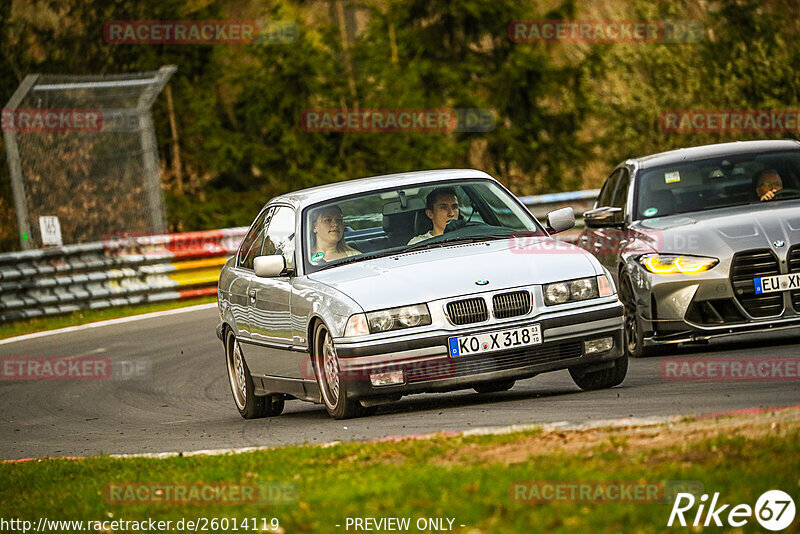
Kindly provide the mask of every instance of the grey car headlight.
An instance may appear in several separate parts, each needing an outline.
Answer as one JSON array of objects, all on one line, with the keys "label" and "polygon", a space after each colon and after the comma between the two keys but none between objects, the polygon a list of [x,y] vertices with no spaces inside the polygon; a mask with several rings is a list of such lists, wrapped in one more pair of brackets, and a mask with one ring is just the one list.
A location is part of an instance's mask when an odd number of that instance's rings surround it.
[{"label": "grey car headlight", "polygon": [[585,300],[613,294],[612,287],[605,274],[598,276],[567,281],[548,284],[543,286],[544,301],[546,305],[556,305],[565,303]]},{"label": "grey car headlight", "polygon": [[693,274],[706,271],[716,266],[720,261],[716,258],[698,256],[667,254],[646,254],[639,258],[640,263],[651,273],[656,274]]},{"label": "grey car headlight", "polygon": [[377,333],[413,327],[430,325],[432,321],[427,304],[420,304],[370,312],[365,314],[357,314],[350,317],[345,330],[345,336],[350,337],[372,333]]}]

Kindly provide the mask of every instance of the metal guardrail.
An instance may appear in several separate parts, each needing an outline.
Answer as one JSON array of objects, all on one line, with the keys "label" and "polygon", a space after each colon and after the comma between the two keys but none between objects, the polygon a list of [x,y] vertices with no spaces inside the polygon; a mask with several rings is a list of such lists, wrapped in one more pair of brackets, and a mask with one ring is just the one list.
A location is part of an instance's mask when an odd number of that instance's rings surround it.
[{"label": "metal guardrail", "polygon": [[195,297],[214,294],[221,266],[236,250],[247,229],[243,227],[212,231],[157,235],[114,235],[103,241],[28,251],[0,254],[0,323],[21,319],[65,313],[85,309],[93,309]]},{"label": "metal guardrail", "polygon": [[[157,235],[110,235],[105,241],[0,254],[0,323],[29,318],[61,314],[84,309],[100,309],[108,307],[188,298],[215,294],[220,269],[229,256],[235,252],[248,227],[239,227],[212,231]],[[521,201],[540,219],[548,211],[572,205],[578,218],[591,206],[600,190],[589,190],[536,196],[520,197]]]}]

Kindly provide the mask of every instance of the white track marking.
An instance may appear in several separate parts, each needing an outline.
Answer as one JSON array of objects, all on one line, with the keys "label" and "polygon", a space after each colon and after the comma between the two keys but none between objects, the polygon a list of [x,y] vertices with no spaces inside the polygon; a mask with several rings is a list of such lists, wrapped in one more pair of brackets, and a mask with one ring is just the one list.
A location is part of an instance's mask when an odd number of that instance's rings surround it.
[{"label": "white track marking", "polygon": [[0,341],[0,345],[21,341],[54,335],[79,331],[89,329],[115,325],[145,319],[157,318],[182,313],[207,309],[216,308],[218,303],[209,303],[205,304],[172,309],[113,319],[106,320],[41,332],[27,334],[5,339]]}]

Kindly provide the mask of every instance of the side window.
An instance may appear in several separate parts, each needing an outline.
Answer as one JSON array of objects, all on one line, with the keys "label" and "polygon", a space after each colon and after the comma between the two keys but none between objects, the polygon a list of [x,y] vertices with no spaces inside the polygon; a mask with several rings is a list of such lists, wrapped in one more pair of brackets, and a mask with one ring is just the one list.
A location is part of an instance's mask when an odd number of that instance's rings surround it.
[{"label": "side window", "polygon": [[620,180],[622,169],[618,169],[607,179],[599,195],[597,205],[598,208],[612,206],[612,202],[615,190]]},{"label": "side window", "polygon": [[618,184],[612,197],[610,206],[615,207],[619,207],[625,211],[628,195],[629,185],[627,169],[620,169],[620,175],[618,180]]},{"label": "side window", "polygon": [[287,267],[291,269],[294,265],[295,235],[295,212],[291,207],[277,207],[270,219],[266,232],[266,237],[263,244],[262,255],[282,254],[286,259]]},{"label": "side window", "polygon": [[263,244],[264,230],[265,226],[269,221],[269,216],[274,210],[270,208],[263,211],[257,218],[244,238],[240,247],[237,259],[237,266],[249,269],[253,269],[253,260],[258,254]]}]

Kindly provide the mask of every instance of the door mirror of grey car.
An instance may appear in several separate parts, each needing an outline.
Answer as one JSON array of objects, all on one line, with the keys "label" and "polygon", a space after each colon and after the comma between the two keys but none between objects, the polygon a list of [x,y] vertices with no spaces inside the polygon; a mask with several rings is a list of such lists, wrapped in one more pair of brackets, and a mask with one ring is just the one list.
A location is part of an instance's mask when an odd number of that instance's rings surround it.
[{"label": "door mirror of grey car", "polygon": [[592,228],[624,227],[624,223],[622,209],[617,207],[600,207],[584,213],[584,222],[587,227]]},{"label": "door mirror of grey car", "polygon": [[566,207],[547,213],[546,220],[549,233],[558,233],[573,228],[575,225],[575,217],[573,209],[570,207]]},{"label": "door mirror of grey car", "polygon": [[259,256],[254,259],[254,271],[256,276],[266,278],[279,276],[285,271],[286,267],[285,259],[283,255],[267,255],[265,256]]}]

